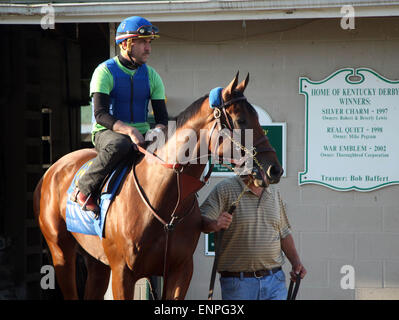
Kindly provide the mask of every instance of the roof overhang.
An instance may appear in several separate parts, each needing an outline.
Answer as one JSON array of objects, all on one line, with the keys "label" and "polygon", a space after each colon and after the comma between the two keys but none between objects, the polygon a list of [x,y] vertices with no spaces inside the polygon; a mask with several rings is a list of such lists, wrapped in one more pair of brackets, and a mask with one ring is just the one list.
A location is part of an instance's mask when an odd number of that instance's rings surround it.
[{"label": "roof overhang", "polygon": [[[275,1],[250,1],[238,0],[228,1],[224,0],[216,1],[195,0],[193,1],[154,1],[110,2],[54,3],[50,5],[54,8],[55,23],[113,22],[119,22],[124,17],[131,15],[141,15],[153,21],[159,22],[245,20],[324,18],[340,18],[345,15],[340,11],[346,1],[285,0]],[[0,5],[0,23],[15,24],[39,24],[44,15],[48,12],[45,8],[50,4],[4,4]],[[399,16],[399,1],[380,1],[360,0],[352,2],[355,12],[355,17],[376,17]]]}]

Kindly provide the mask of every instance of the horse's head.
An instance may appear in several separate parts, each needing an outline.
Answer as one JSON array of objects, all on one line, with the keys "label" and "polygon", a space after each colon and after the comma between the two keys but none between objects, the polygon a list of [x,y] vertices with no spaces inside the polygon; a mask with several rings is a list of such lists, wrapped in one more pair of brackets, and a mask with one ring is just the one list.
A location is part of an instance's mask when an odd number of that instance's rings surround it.
[{"label": "horse's head", "polygon": [[[275,152],[259,123],[258,115],[256,111],[244,96],[244,92],[249,80],[249,73],[244,81],[238,84],[238,72],[232,82],[226,87],[220,90],[221,104],[214,108],[214,116],[221,125],[219,125],[219,130],[224,127],[223,131],[229,130],[230,131],[241,132],[239,140],[233,138],[228,141],[224,140],[215,152],[220,156],[226,151],[226,145],[236,148],[241,144],[240,151],[242,156],[247,156],[252,157],[252,166],[249,173],[254,179],[255,186],[267,186],[271,183],[278,183],[283,172],[283,170]],[[246,135],[252,134],[252,138],[253,145],[248,146]],[[214,98],[210,97],[211,101]]]}]

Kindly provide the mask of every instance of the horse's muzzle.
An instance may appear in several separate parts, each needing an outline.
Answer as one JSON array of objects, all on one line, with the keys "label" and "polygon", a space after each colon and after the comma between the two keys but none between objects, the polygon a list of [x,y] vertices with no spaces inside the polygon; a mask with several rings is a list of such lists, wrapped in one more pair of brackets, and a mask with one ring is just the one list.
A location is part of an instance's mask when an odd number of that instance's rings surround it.
[{"label": "horse's muzzle", "polygon": [[281,177],[283,173],[283,169],[279,166],[270,165],[266,171],[266,172],[261,168],[254,167],[253,170],[253,174],[254,182],[255,186],[262,187],[266,187],[270,184],[275,184],[279,182]]}]

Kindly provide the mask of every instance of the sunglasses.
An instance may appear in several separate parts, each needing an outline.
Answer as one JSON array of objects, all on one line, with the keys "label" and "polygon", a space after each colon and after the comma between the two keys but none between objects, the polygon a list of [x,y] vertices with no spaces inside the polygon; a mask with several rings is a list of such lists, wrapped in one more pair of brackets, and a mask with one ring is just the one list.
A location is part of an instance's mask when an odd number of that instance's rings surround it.
[{"label": "sunglasses", "polygon": [[147,37],[149,36],[156,37],[158,36],[159,38],[158,32],[159,34],[159,29],[155,26],[141,26],[136,32],[139,38],[140,37]]},{"label": "sunglasses", "polygon": [[130,31],[122,33],[117,33],[116,38],[116,40],[124,40],[130,38],[138,39],[143,38],[149,38],[153,39],[161,37],[158,35],[159,29],[155,26],[142,26],[135,31]]}]

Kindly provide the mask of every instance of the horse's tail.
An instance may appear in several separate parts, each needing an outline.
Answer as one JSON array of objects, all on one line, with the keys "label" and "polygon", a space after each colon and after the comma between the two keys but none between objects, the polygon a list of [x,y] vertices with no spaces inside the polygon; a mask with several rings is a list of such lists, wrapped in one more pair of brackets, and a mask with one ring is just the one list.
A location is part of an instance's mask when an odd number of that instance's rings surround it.
[{"label": "horse's tail", "polygon": [[39,216],[40,212],[40,208],[41,190],[43,182],[43,176],[38,183],[34,191],[33,196],[33,207],[34,215],[37,221],[38,221]]}]

